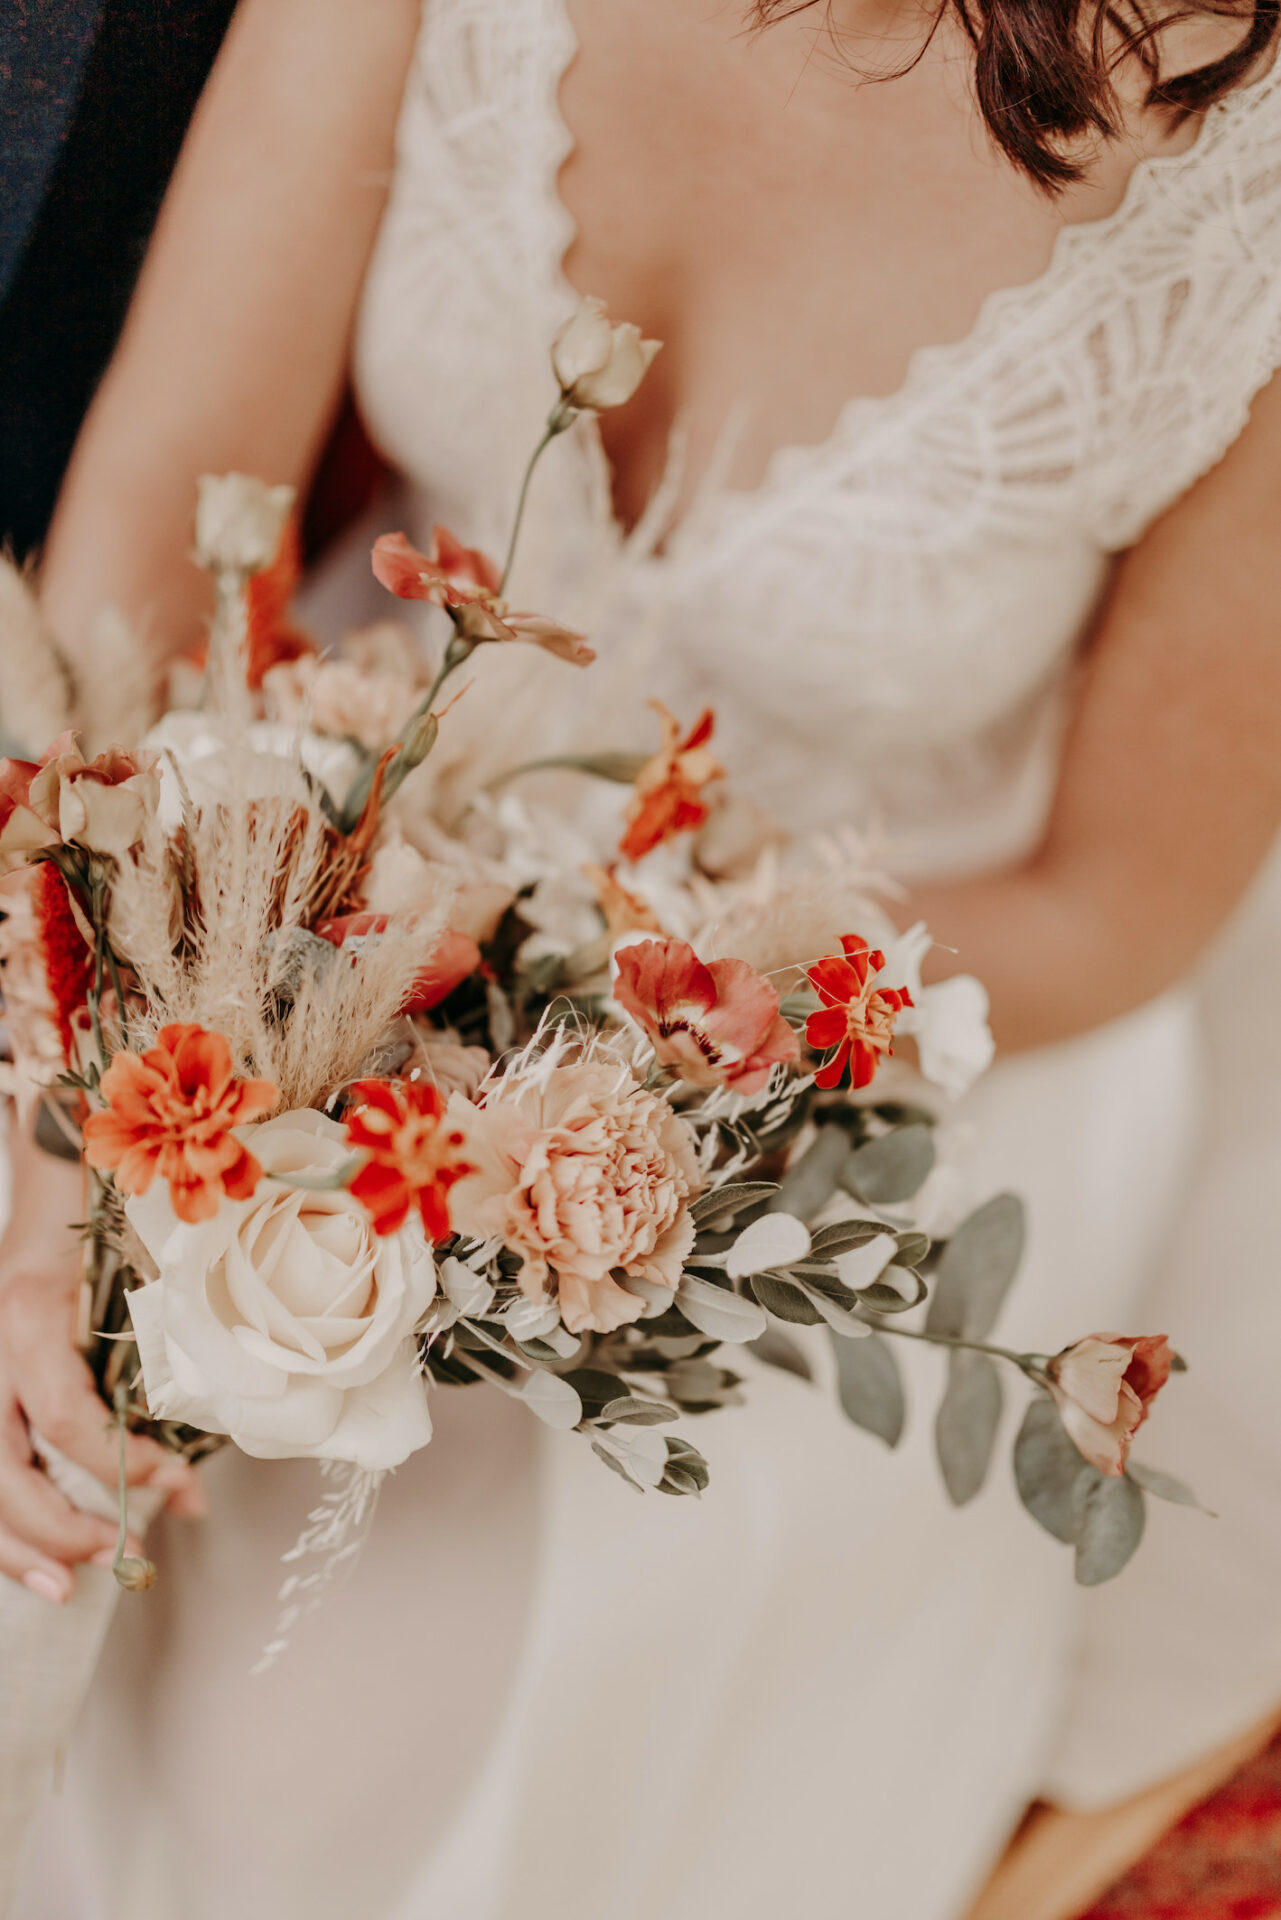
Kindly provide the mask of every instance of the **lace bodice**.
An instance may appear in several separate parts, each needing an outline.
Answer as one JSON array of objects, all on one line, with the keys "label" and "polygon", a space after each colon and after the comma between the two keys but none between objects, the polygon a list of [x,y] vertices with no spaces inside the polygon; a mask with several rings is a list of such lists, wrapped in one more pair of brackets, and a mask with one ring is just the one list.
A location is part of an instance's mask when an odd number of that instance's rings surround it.
[{"label": "lace bodice", "polygon": [[[602,657],[583,681],[541,658],[502,663],[516,726],[538,697],[563,731],[592,720],[613,746],[648,745],[649,724],[630,704],[656,694],[683,713],[716,706],[722,755],[768,809],[796,828],[877,816],[901,871],[955,871],[1009,859],[1036,841],[1052,787],[1062,685],[1111,560],[1225,453],[1281,355],[1281,74],[1275,72],[1212,108],[1191,151],[1140,163],[1114,215],[1061,231],[1049,269],[1031,283],[991,296],[964,340],[919,351],[892,396],[851,399],[823,444],[780,449],[754,492],[707,481],[679,525],[668,530],[662,497],[628,538],[612,516],[608,471],[594,422],[586,418],[553,450],[540,474],[513,586],[518,601],[581,623]],[[577,303],[560,267],[573,230],[556,185],[571,143],[558,108],[558,84],[576,48],[563,0],[429,0],[404,103],[393,192],[368,279],[357,343],[357,385],[371,430],[420,495],[422,524],[439,517],[467,539],[499,546],[524,463],[550,402],[546,344]]]}]

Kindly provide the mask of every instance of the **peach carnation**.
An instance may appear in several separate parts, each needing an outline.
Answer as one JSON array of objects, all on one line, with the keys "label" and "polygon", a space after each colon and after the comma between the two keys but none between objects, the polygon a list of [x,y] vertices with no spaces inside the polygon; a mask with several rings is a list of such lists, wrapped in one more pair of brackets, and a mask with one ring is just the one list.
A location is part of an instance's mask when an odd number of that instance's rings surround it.
[{"label": "peach carnation", "polygon": [[519,1285],[534,1300],[555,1296],[565,1326],[573,1333],[610,1331],[645,1314],[647,1299],[619,1284],[616,1275],[674,1292],[695,1236],[686,1202],[699,1186],[693,1138],[665,1100],[641,1088],[626,1067],[591,1059],[519,1073],[493,1083],[477,1108],[455,1094],[447,1112],[467,1133],[467,1149],[478,1170],[453,1190],[451,1211],[455,1230],[482,1238],[499,1237],[523,1259]]}]

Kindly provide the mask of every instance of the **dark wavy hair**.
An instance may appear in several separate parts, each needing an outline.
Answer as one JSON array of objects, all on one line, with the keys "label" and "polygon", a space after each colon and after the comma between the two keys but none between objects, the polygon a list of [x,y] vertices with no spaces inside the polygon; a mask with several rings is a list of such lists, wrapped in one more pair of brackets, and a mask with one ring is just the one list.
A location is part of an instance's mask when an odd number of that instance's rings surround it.
[{"label": "dark wavy hair", "polygon": [[[1241,83],[1272,46],[1281,25],[1281,0],[1179,0],[1156,7],[1151,0],[933,0],[936,10],[923,44],[897,73],[915,65],[946,18],[956,15],[973,48],[977,102],[994,141],[1012,162],[1048,191],[1058,190],[1081,177],[1081,169],[1064,150],[1082,136],[1114,137],[1121,128],[1112,77],[1123,62],[1137,59],[1149,79],[1149,102],[1179,119],[1201,112]],[[1206,15],[1241,22],[1241,37],[1225,55],[1190,72],[1166,77],[1160,59],[1162,35],[1172,24]],[[805,11],[818,0],[755,0],[756,20],[761,24]]]}]

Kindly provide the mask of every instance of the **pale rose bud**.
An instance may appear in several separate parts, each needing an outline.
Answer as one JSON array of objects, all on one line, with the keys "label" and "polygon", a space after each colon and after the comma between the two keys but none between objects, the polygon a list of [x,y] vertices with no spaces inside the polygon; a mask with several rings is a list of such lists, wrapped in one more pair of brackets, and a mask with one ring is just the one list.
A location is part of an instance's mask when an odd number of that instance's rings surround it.
[{"label": "pale rose bud", "polygon": [[268,567],[277,556],[283,531],[295,501],[295,489],[287,485],[269,486],[257,479],[235,473],[203,476],[199,479],[195,534],[197,563],[211,572],[256,573]]},{"label": "pale rose bud", "polygon": [[1050,1391],[1065,1428],[1081,1455],[1103,1473],[1118,1478],[1124,1471],[1133,1437],[1148,1415],[1152,1402],[1170,1377],[1173,1357],[1166,1336],[1129,1337],[1112,1334],[1097,1334],[1078,1341],[1051,1359],[1046,1369]]},{"label": "pale rose bud", "polygon": [[92,778],[62,779],[59,800],[59,826],[63,841],[73,841],[89,850],[121,860],[144,837],[149,816],[155,812],[159,798],[159,781],[153,774],[142,773],[116,786]]},{"label": "pale rose bud", "polygon": [[611,325],[604,302],[589,296],[558,334],[552,348],[552,365],[566,405],[577,410],[603,410],[623,405],[636,392],[662,342],[641,339],[640,328],[630,323]]}]

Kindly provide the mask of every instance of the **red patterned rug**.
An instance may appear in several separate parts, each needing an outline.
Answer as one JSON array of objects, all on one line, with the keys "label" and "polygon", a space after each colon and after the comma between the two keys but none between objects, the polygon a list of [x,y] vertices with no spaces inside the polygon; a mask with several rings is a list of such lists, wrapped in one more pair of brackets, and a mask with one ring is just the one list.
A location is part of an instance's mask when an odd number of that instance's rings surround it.
[{"label": "red patterned rug", "polygon": [[1277,1920],[1281,1915],[1281,1735],[1258,1758],[1244,1767],[1213,1797],[1196,1808],[1079,1920]]}]

